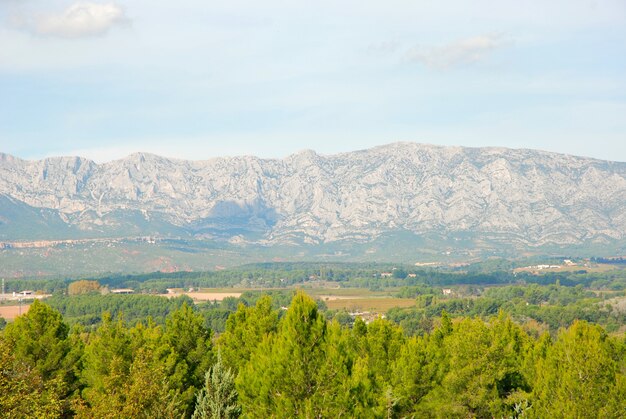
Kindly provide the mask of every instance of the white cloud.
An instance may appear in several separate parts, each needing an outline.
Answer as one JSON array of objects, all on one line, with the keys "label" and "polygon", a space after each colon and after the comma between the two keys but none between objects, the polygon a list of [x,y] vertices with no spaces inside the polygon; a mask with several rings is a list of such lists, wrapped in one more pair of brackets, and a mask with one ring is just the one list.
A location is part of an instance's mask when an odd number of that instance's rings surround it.
[{"label": "white cloud", "polygon": [[60,13],[51,13],[40,15],[24,23],[25,27],[36,34],[66,38],[77,38],[97,36],[102,35],[109,31],[113,26],[127,24],[129,20],[125,15],[123,9],[118,5],[112,2],[108,3],[97,3],[84,1],[80,1],[73,4]]},{"label": "white cloud", "polygon": [[494,35],[483,35],[463,39],[444,45],[427,48],[420,46],[416,46],[407,51],[406,56],[407,60],[420,63],[428,67],[439,70],[445,70],[450,68],[474,63],[482,60],[496,49],[502,47],[506,42],[501,35],[496,34]]}]

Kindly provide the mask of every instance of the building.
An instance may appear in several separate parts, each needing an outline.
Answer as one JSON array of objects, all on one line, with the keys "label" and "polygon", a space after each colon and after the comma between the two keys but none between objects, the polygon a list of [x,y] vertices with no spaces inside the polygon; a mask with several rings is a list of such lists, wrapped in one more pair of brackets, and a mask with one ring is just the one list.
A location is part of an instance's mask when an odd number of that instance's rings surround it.
[{"label": "building", "polygon": [[113,289],[109,291],[114,294],[133,294],[135,290],[131,289]]}]

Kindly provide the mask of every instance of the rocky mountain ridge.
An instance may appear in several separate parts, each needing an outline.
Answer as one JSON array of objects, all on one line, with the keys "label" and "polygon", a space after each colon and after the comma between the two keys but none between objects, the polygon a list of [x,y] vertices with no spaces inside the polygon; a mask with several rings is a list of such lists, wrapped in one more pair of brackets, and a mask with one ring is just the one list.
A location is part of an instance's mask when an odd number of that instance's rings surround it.
[{"label": "rocky mountain ridge", "polygon": [[493,148],[444,147],[411,143],[397,143],[366,150],[323,156],[307,150],[282,159],[263,159],[247,156],[196,161],[177,160],[144,153],[102,164],[78,157],[59,157],[28,161],[0,153],[0,213],[0,238],[8,239],[16,237],[10,228],[16,214],[25,212],[6,207],[24,205],[31,210],[47,211],[35,223],[45,229],[52,210],[70,233],[85,236],[133,234],[188,234],[196,237],[219,238],[261,243],[325,243],[346,240],[369,241],[387,232],[408,231],[418,235],[430,232],[498,235],[525,245],[595,243],[626,239],[626,164],[540,151]]}]

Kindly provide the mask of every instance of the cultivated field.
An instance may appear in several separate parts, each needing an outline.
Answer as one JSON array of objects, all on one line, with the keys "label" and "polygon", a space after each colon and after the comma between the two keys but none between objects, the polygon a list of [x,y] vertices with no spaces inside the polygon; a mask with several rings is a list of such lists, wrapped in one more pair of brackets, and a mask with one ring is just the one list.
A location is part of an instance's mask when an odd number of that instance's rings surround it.
[{"label": "cultivated field", "polygon": [[[325,302],[329,309],[344,309],[352,312],[357,311],[383,314],[392,307],[409,307],[415,305],[415,300],[410,298],[397,298],[393,297],[391,292],[387,291],[373,291],[363,288],[320,288],[308,289],[303,290],[313,297],[321,300]],[[203,288],[196,291],[186,291],[180,288],[169,289],[167,294],[161,294],[169,298],[185,295],[190,296],[195,302],[214,301],[221,301],[225,298],[230,297],[240,297],[244,292],[249,291],[263,292],[270,289],[230,288]],[[281,289],[285,292],[289,289]]]},{"label": "cultivated field", "polygon": [[167,294],[161,294],[161,296],[172,298],[184,295],[188,296],[197,302],[214,301],[221,301],[228,297],[233,297],[237,298],[241,296],[242,292],[227,292],[219,290],[212,290],[190,291],[183,291],[179,289],[169,289]]},{"label": "cultivated field", "polygon": [[314,297],[322,299],[325,297],[334,297],[363,298],[390,298],[394,292],[398,290],[390,291],[373,291],[366,288],[329,288],[331,287],[324,288],[310,289],[302,287],[298,287],[299,289],[303,289],[306,293]]},{"label": "cultivated field", "polygon": [[21,314],[25,314],[29,310],[30,305],[23,305],[21,306],[0,306],[0,316],[7,320],[13,320]]},{"label": "cultivated field", "polygon": [[373,298],[356,298],[352,299],[344,298],[339,298],[324,300],[329,309],[344,309],[350,312],[365,312],[384,313],[390,309],[396,307],[409,307],[415,305],[415,299],[385,297]]}]

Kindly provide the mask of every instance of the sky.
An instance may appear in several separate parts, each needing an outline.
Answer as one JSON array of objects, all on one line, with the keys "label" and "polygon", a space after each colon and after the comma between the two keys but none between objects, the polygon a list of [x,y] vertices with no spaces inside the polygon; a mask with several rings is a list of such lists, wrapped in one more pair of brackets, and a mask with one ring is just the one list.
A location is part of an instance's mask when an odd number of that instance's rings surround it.
[{"label": "sky", "polygon": [[78,155],[103,162],[141,151],[172,157],[200,160],[218,156],[249,155],[278,159],[306,148],[322,154],[333,154],[400,141],[445,145],[531,148],[626,162],[626,0],[435,0],[329,0],[199,1],[166,2],[142,0],[0,0],[0,151],[30,160],[59,155]]}]

